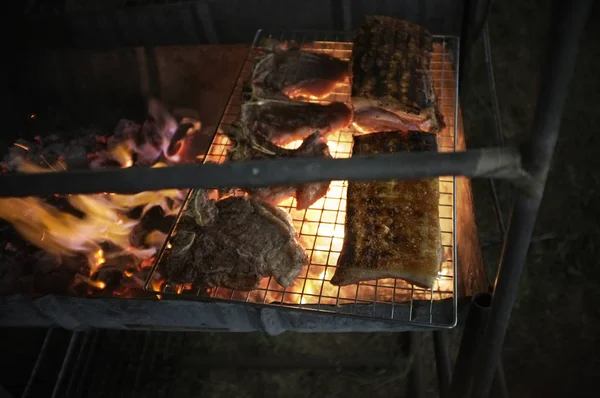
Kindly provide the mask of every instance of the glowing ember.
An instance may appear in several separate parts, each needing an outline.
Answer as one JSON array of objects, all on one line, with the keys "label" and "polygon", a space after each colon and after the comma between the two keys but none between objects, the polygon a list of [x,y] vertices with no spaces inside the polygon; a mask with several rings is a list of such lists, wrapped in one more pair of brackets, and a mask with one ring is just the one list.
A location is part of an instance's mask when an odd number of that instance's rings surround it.
[{"label": "glowing ember", "polygon": [[[100,280],[103,270],[120,270],[127,286],[143,287],[146,276],[140,271],[152,265],[153,257],[166,240],[166,233],[153,231],[143,235],[143,241],[133,244],[134,229],[141,227],[142,217],[154,207],[160,207],[164,216],[177,215],[186,193],[178,190],[164,190],[125,195],[107,193],[103,194],[54,196],[60,202],[52,204],[41,198],[0,198],[0,218],[10,222],[20,235],[35,246],[56,257],[58,264],[66,258],[83,255],[87,260],[87,270],[81,270],[75,275],[73,286],[83,283],[96,290],[104,290],[107,286],[107,279]],[[123,167],[134,166],[134,154],[144,161],[153,160],[152,167],[167,167],[166,163],[157,161],[162,157],[168,162],[181,161],[185,138],[201,127],[199,122],[183,118],[191,126],[178,139],[174,149],[167,155],[167,151],[177,128],[176,120],[166,112],[162,103],[150,101],[150,113],[157,122],[147,122],[142,126],[126,121],[120,123],[117,129],[121,128],[121,136],[117,133],[108,139],[108,147],[105,152],[88,155],[91,167],[98,167],[109,160]],[[37,173],[66,170],[66,164],[59,159],[51,165],[41,154],[36,162],[32,161],[28,155],[30,147],[19,143],[14,143],[23,152],[10,160],[15,171],[25,173]],[[142,212],[134,217],[129,214],[136,208]],[[145,134],[142,141],[136,134]],[[156,281],[156,286],[160,285],[160,281]]]}]

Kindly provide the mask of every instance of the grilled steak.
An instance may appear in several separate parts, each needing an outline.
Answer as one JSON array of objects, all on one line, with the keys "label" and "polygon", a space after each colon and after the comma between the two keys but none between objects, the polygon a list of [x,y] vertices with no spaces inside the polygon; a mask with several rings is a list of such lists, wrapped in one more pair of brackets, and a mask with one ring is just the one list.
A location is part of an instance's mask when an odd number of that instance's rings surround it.
[{"label": "grilled steak", "polygon": [[436,133],[443,127],[441,115],[437,110],[430,65],[432,47],[432,37],[429,31],[418,25],[389,17],[377,16],[368,16],[354,38],[351,62],[352,78],[352,101],[355,112],[355,123],[364,132],[401,130],[402,131],[417,130]]},{"label": "grilled steak", "polygon": [[[441,264],[441,233],[439,221],[439,181],[437,177],[421,180],[365,181],[350,181],[348,185],[345,236],[341,254],[338,260],[336,271],[330,282],[335,285],[346,285],[365,280],[373,280],[385,278],[397,278],[406,280],[417,285],[429,288],[433,285]],[[384,132],[354,137],[353,155],[369,155],[402,151],[416,151],[435,150],[435,135],[426,133],[414,132]]]},{"label": "grilled steak", "polygon": [[290,46],[275,46],[272,51],[260,58],[253,69],[251,80],[252,94],[256,99],[280,99],[285,98],[298,99],[302,98],[313,99],[322,99],[331,94],[337,85],[349,82],[349,62],[324,54],[301,51],[298,46],[292,45]]},{"label": "grilled steak", "polygon": [[[227,161],[240,161],[264,159],[282,157],[331,157],[326,141],[320,132],[316,131],[304,140],[300,147],[296,149],[288,149],[277,146],[260,134],[253,133],[244,125],[236,124],[231,128],[230,137],[236,145],[228,151]],[[283,200],[295,195],[297,204],[296,209],[301,210],[306,209],[326,194],[329,188],[330,182],[317,182],[293,186],[281,186],[249,189],[245,190],[252,196],[259,198],[274,204],[279,203]]]},{"label": "grilled steak", "polygon": [[306,138],[317,129],[325,136],[348,126],[352,120],[352,110],[342,102],[333,102],[327,105],[285,100],[260,100],[246,103],[242,106],[241,122],[252,132],[261,134],[267,139],[279,145],[284,145],[293,141]]},{"label": "grilled steak", "polygon": [[171,242],[172,248],[165,253],[161,267],[171,281],[177,283],[193,283],[203,286],[219,286],[242,290],[251,290],[257,288],[263,277],[273,276],[276,281],[284,287],[291,286],[303,267],[308,264],[308,258],[291,224],[291,218],[287,213],[277,207],[256,198],[230,197],[216,202],[208,199],[203,191],[197,191],[186,211]]}]

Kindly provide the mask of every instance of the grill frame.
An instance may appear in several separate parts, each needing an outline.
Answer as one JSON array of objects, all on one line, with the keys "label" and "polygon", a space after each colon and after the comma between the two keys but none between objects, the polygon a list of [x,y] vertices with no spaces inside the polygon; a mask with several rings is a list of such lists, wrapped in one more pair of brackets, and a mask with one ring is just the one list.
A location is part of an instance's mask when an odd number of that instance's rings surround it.
[{"label": "grill frame", "polygon": [[[591,0],[560,4],[564,8],[557,13],[557,18],[552,26],[555,35],[552,47],[544,67],[545,71],[536,109],[536,121],[532,129],[532,137],[528,153],[531,157],[528,168],[534,175],[539,185],[537,189],[527,192],[519,192],[509,226],[502,257],[502,265],[498,273],[498,279],[493,299],[491,303],[492,308],[485,333],[478,349],[482,354],[472,358],[476,359],[470,378],[477,383],[472,390],[473,396],[487,396],[490,388],[505,333],[517,290],[518,281],[525,262],[525,256],[531,237],[536,216],[543,193],[543,188],[554,147],[556,143],[560,121],[569,80],[573,72],[578,47],[577,43],[590,13]],[[473,346],[474,342],[464,342],[462,347]],[[479,321],[472,327],[481,326],[483,321]],[[475,22],[467,20],[464,25]],[[469,2],[473,5],[481,2]],[[465,35],[460,35],[463,40]]]},{"label": "grill frame", "polygon": [[[342,250],[333,248],[336,239],[333,227],[344,226],[333,221],[331,234],[320,235],[321,220],[313,233],[305,233],[306,214],[310,211],[320,213],[319,220],[327,210],[325,200],[321,210],[315,207],[311,210],[300,212],[300,218],[293,209],[296,203],[292,200],[285,200],[280,207],[292,215],[297,232],[310,242],[307,248],[311,253],[325,253],[317,249],[317,239],[330,240],[324,265],[312,260],[305,273],[295,280],[302,288],[280,288],[271,277],[264,279],[259,288],[251,292],[238,291],[216,287],[203,299],[289,310],[314,311],[335,315],[386,320],[422,327],[449,329],[456,326],[458,319],[458,307],[456,211],[456,177],[439,177],[441,190],[440,207],[447,206],[447,185],[451,182],[451,230],[445,230],[444,216],[440,215],[443,236],[450,234],[451,244],[443,248],[451,253],[451,259],[444,259],[440,279],[451,279],[451,291],[432,288],[425,290],[395,279],[392,284],[377,280],[372,284],[362,283],[341,288],[337,286],[337,295],[324,294],[324,289],[335,268],[335,261],[330,261],[330,256]],[[345,32],[282,31],[268,32],[260,28],[256,33],[212,143],[204,161],[220,163],[225,160],[226,150],[232,146],[225,134],[239,115],[241,106],[248,98],[244,98],[244,86],[251,73],[256,55],[267,48],[261,46],[262,42],[293,40],[305,50],[328,54],[348,61],[352,50],[351,36]],[[438,101],[447,125],[439,134],[437,141],[440,152],[452,152],[456,150],[458,119],[458,86],[460,42],[458,37],[435,35],[432,59],[432,73]],[[152,281],[157,279],[158,269],[169,241],[193,194],[190,189],[178,217],[152,267],[144,286],[144,290],[165,294],[171,299],[180,293],[182,297],[194,299],[205,294],[203,288],[166,285],[162,290],[155,290]],[[351,156],[351,146],[353,129],[349,127],[329,140],[334,158]],[[350,103],[350,88],[346,86],[337,90],[325,99],[311,102],[326,103],[333,101]],[[452,302],[451,314],[434,319],[434,304],[445,299]],[[330,199],[338,202],[337,210],[331,209],[335,214],[335,220],[342,216],[341,194]],[[372,300],[359,299],[359,292],[363,290],[372,291]],[[391,292],[391,300],[379,301],[378,292]],[[299,304],[290,304],[285,302],[285,295],[298,297]],[[311,276],[311,270],[324,268],[322,277]],[[338,184],[343,184],[341,190],[347,188],[347,181],[332,181],[332,189]],[[281,302],[266,302],[269,297],[281,297]],[[341,291],[354,290],[349,296],[340,298]],[[396,312],[396,307],[408,307],[408,319],[405,309]],[[308,282],[310,290],[316,288],[317,292],[306,293]],[[253,299],[257,295],[262,295],[262,300]],[[302,304],[303,300],[311,303]]]}]

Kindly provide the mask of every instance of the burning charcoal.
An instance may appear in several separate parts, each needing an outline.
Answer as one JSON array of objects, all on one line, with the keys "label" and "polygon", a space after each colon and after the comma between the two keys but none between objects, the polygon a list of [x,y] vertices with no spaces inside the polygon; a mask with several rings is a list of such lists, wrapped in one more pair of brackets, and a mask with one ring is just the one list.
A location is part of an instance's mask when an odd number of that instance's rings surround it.
[{"label": "burning charcoal", "polygon": [[[130,242],[133,247],[146,247],[147,237],[154,232],[158,231],[167,234],[175,221],[175,216],[166,216],[161,207],[155,206],[144,214],[139,222],[132,230],[130,236]],[[130,216],[132,218],[138,218],[136,217]]]},{"label": "burning charcoal", "polygon": [[109,146],[111,141],[111,140],[117,143],[124,140],[129,139],[134,137],[134,136],[141,127],[141,125],[130,120],[125,119],[121,119],[115,128],[114,133],[110,139],[109,137]]},{"label": "burning charcoal", "polygon": [[58,262],[56,257],[43,252],[44,251],[37,251],[35,257],[33,268],[34,284],[34,291],[40,293],[52,294],[53,293],[63,293],[67,292],[72,282],[73,278],[76,273],[73,269]]},{"label": "burning charcoal", "polygon": [[177,108],[173,110],[173,115],[180,120],[180,123],[185,123],[186,121],[188,122],[192,120],[197,121],[199,121],[200,117],[198,112],[196,110],[188,108]]},{"label": "burning charcoal", "polygon": [[74,145],[70,145],[66,148],[64,157],[65,159],[66,167],[71,170],[76,169],[84,169],[88,168],[88,152],[84,146],[75,144]]},{"label": "burning charcoal", "polygon": [[[0,244],[5,250],[0,253],[0,292],[55,293],[117,295],[134,295],[133,291],[142,289],[143,279],[138,278],[140,267],[152,265],[152,258],[165,240],[184,196],[183,191],[167,190],[129,195],[78,195],[0,199],[0,217],[12,225],[8,228],[0,227],[1,239]],[[194,112],[185,112],[182,120],[182,133],[172,141],[178,125],[177,121],[158,100],[149,100],[148,117],[143,125],[124,119],[119,122],[112,135],[104,135],[96,130],[71,130],[69,134],[50,134],[30,141],[20,140],[10,147],[3,163],[3,172],[42,172],[50,170],[78,169],[112,166],[125,167],[132,166],[137,158],[141,164],[152,165],[163,157],[170,143],[177,147],[189,132],[200,128],[200,122],[190,119]],[[216,209],[204,208],[195,209],[197,221],[216,219]]]},{"label": "burning charcoal", "polygon": [[[29,256],[25,251],[16,249],[18,250],[4,251],[0,251],[0,293],[4,294],[11,293],[26,292],[33,291],[33,277],[31,271],[27,269],[26,265]],[[2,246],[10,245],[7,243]]]},{"label": "burning charcoal", "polygon": [[195,129],[194,123],[185,122],[179,125],[168,146],[166,153],[167,157],[172,157],[176,155],[180,151],[183,146],[185,139],[191,130]]},{"label": "burning charcoal", "polygon": [[[303,267],[308,263],[308,259],[291,224],[290,216],[277,207],[258,199],[239,197],[231,197],[217,202],[209,201],[202,195],[196,200],[200,202],[205,201],[204,205],[196,204],[193,210],[187,212],[171,242],[173,247],[166,252],[161,263],[162,272],[174,283],[194,283],[203,286],[222,286],[235,289],[250,290],[256,288],[263,277],[272,275],[278,283],[284,286],[291,286]],[[208,223],[204,217],[199,219],[204,225],[197,224],[194,219],[198,219],[198,208],[203,209],[205,214],[210,205],[216,207],[217,217]]]},{"label": "burning charcoal", "polygon": [[162,153],[166,153],[169,144],[177,129],[177,123],[174,117],[168,111],[165,105],[157,99],[151,98],[148,102],[148,112],[149,118],[144,123],[140,131],[135,137],[135,151],[137,155],[137,164],[144,166],[148,166],[155,163]]},{"label": "burning charcoal", "polygon": [[48,165],[53,165],[57,163],[59,159],[65,152],[66,148],[64,143],[54,143],[50,145],[43,148],[42,155],[45,158],[41,160]]},{"label": "burning charcoal", "polygon": [[23,163],[26,158],[31,155],[29,153],[30,148],[34,148],[38,145],[35,143],[31,143],[27,141],[19,139],[15,143],[14,145],[10,147],[8,152],[5,156],[3,160],[3,164],[7,171],[14,171],[18,169]]}]

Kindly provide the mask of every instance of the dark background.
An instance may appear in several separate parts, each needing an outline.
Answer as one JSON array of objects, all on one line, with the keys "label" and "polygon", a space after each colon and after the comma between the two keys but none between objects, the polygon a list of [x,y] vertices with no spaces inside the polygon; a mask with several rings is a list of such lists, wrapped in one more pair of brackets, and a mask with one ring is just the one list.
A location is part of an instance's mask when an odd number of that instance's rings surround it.
[{"label": "dark background", "polygon": [[[598,85],[597,72],[600,68],[600,31],[595,19],[600,7],[597,1],[582,39],[578,61],[563,120],[561,133],[538,223],[510,325],[503,354],[509,388],[513,397],[596,396],[597,377],[600,373],[599,341],[600,331],[600,255],[598,218],[600,214],[598,136]],[[88,392],[93,396],[160,396],[175,394],[182,396],[299,396],[402,396],[406,379],[402,368],[378,371],[358,370],[354,372],[313,370],[217,370],[196,364],[197,358],[208,354],[236,358],[249,355],[280,355],[284,358],[307,354],[329,357],[339,355],[389,355],[400,351],[403,339],[393,334],[348,335],[320,334],[299,335],[287,333],[277,337],[268,337],[261,333],[239,334],[205,333],[157,333],[149,340],[144,332],[106,332],[101,335],[103,355],[97,356],[97,378]],[[539,73],[548,45],[547,36],[550,18],[550,0],[499,0],[494,2],[489,20],[495,71],[503,124],[508,144],[517,144],[526,138],[532,120],[539,81]],[[492,113],[485,73],[481,42],[476,42],[468,84],[461,97],[469,147],[489,146],[493,144]],[[5,330],[0,341],[3,365],[14,361],[13,374],[19,362],[36,355],[44,331]],[[18,118],[26,114],[25,104],[43,103],[32,87],[22,91],[17,88],[9,94],[7,126],[1,140],[9,143],[23,121]],[[478,224],[482,242],[491,242],[498,236],[486,183],[474,182]],[[22,48],[15,45],[8,64],[14,74],[5,76],[7,87],[14,87],[18,73],[28,61]],[[435,370],[430,339],[426,336],[424,348],[428,395],[436,396]],[[489,270],[494,272],[500,245],[487,244],[484,252]],[[7,387],[19,381],[3,371],[1,384]],[[258,26],[239,32],[219,32],[220,37],[247,33],[251,37]],[[118,392],[110,389],[121,380],[130,380]],[[79,36],[70,46],[92,40]],[[452,332],[455,347],[460,333],[460,328]],[[141,356],[146,340],[150,346],[145,358]],[[29,45],[45,46],[51,44],[37,41]],[[58,351],[56,368],[60,363],[62,353]],[[333,20],[326,10],[321,17]],[[128,37],[129,45],[136,44],[135,38]],[[48,42],[59,39],[46,34]],[[50,29],[40,22],[37,29]],[[205,29],[197,33],[206,39]],[[34,31],[23,36],[32,39]],[[257,11],[256,19],[266,15]],[[86,24],[82,16],[78,23]],[[220,18],[229,17],[224,11]],[[318,14],[313,23],[319,24]]]}]

